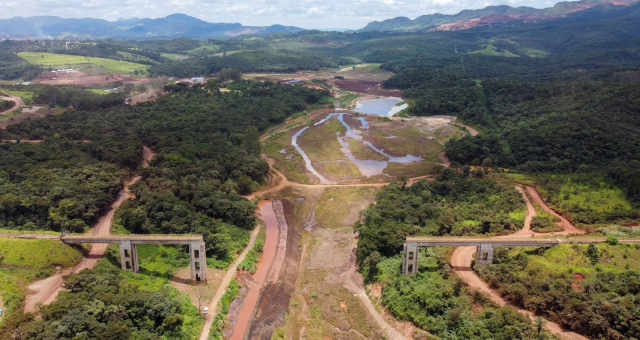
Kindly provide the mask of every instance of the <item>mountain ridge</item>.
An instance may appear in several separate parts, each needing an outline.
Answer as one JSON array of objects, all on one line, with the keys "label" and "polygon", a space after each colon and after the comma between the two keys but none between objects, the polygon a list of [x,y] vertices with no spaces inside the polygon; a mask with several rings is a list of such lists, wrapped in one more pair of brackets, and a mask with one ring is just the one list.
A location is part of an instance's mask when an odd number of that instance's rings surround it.
[{"label": "mountain ridge", "polygon": [[245,26],[239,23],[212,23],[181,13],[175,13],[162,18],[139,18],[121,19],[114,21],[91,18],[65,18],[54,16],[15,17],[8,19],[0,19],[0,39],[99,39],[112,38],[132,40],[139,39],[172,38],[182,37],[204,39],[210,38],[223,39],[241,35],[254,34],[288,33],[303,31],[302,28],[281,25],[263,26]]},{"label": "mountain ridge", "polygon": [[359,31],[364,32],[408,32],[431,31],[454,31],[470,29],[477,27],[511,23],[532,23],[558,19],[566,17],[572,14],[599,7],[614,7],[631,6],[640,2],[640,0],[582,0],[580,1],[566,1],[557,3],[552,7],[540,9],[525,6],[513,7],[505,5],[491,6],[474,10],[465,9],[456,14],[449,15],[437,13],[419,16],[413,20],[407,17],[398,17],[382,21],[373,21]]}]

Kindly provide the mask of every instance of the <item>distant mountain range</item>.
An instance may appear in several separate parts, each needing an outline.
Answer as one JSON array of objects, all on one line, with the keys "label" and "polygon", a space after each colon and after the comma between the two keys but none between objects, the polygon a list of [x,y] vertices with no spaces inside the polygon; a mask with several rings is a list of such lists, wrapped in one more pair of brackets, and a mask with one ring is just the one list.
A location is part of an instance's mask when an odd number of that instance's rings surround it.
[{"label": "distant mountain range", "polygon": [[572,2],[561,2],[550,8],[540,9],[528,7],[492,6],[477,10],[464,10],[457,14],[453,15],[438,14],[424,15],[412,20],[406,17],[399,17],[383,21],[374,21],[359,31],[366,32],[378,31],[395,32],[445,31],[455,31],[468,29],[476,27],[515,23],[534,23],[563,18],[575,13],[597,8],[605,10],[609,8],[618,8],[622,6],[629,6],[640,3],[640,0],[584,0]]},{"label": "distant mountain range", "polygon": [[0,38],[26,39],[45,38],[68,39],[99,39],[110,38],[131,40],[136,39],[175,38],[181,37],[203,39],[212,38],[221,39],[250,34],[290,33],[304,30],[296,27],[277,25],[265,27],[247,26],[237,23],[211,23],[183,14],[173,14],[164,18],[150,19],[138,19],[138,18],[113,21],[92,18],[72,19],[51,16],[21,17],[0,20]]}]

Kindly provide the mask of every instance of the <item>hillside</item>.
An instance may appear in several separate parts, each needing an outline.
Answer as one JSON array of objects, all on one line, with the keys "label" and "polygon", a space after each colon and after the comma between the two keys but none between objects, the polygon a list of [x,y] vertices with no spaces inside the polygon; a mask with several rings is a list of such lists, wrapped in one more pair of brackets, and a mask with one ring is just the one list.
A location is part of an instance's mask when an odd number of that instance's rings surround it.
[{"label": "hillside", "polygon": [[379,22],[375,21],[369,24],[360,31],[365,32],[371,32],[375,31],[388,32],[448,31],[464,30],[477,27],[505,24],[535,23],[566,18],[573,14],[591,10],[605,11],[627,7],[637,3],[637,0],[582,0],[574,2],[561,2],[550,8],[538,9],[530,7],[491,6],[476,10],[464,10],[454,15],[448,15],[439,13],[420,16],[413,20],[406,17],[399,17]]},{"label": "hillside", "polygon": [[203,39],[214,38],[223,39],[241,35],[295,32],[303,30],[296,27],[277,25],[266,27],[245,26],[238,23],[211,23],[183,14],[173,14],[166,17],[153,19],[148,18],[111,21],[90,18],[72,19],[50,16],[26,17],[15,17],[10,19],[0,20],[0,38],[61,39],[104,39],[111,38],[128,40],[133,39],[181,38],[194,38]]}]

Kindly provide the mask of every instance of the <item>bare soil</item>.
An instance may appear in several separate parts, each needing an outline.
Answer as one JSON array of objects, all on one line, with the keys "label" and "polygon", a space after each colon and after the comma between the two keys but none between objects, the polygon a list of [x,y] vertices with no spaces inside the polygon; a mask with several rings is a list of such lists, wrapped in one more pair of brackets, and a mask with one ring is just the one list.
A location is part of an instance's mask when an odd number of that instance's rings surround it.
[{"label": "bare soil", "polygon": [[233,329],[231,333],[231,339],[243,339],[247,330],[250,326],[255,307],[260,297],[260,293],[270,271],[274,260],[275,259],[279,241],[279,225],[273,207],[273,202],[269,201],[262,201],[259,207],[259,215],[265,226],[265,239],[263,247],[263,252],[260,259],[256,273],[253,276],[246,295],[245,296],[242,305],[235,316],[235,321]]},{"label": "bare soil", "polygon": [[276,207],[274,211],[280,228],[279,244],[274,262],[270,272],[268,280],[256,309],[248,335],[249,339],[270,339],[275,328],[284,323],[285,314],[288,310],[289,301],[295,289],[295,284],[298,270],[297,266],[300,254],[299,243],[300,234],[297,227],[288,221],[294,221],[293,206],[287,201],[281,201],[283,206],[282,211]]},{"label": "bare soil", "polygon": [[377,81],[373,81],[354,79],[335,79],[335,85],[340,88],[344,90],[360,93],[368,94],[378,96],[401,97],[403,93],[401,90],[391,89],[386,89],[382,88],[382,83]]}]

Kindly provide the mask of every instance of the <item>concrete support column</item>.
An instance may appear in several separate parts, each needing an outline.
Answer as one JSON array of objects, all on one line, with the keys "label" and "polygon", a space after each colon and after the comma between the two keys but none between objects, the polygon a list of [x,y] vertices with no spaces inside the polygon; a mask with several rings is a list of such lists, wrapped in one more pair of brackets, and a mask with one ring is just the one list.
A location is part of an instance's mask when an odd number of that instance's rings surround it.
[{"label": "concrete support column", "polygon": [[489,264],[493,263],[493,246],[490,244],[481,244],[481,245],[477,247],[477,250],[476,263],[483,266]]},{"label": "concrete support column", "polygon": [[139,264],[137,256],[136,247],[134,243],[129,240],[119,242],[120,250],[120,258],[122,270],[128,271],[139,272]]},{"label": "concrete support column", "polygon": [[418,253],[419,255],[417,243],[406,243],[406,241],[404,245],[403,264],[403,275],[413,275],[417,273],[418,267]]},{"label": "concrete support column", "polygon": [[206,282],[206,250],[204,241],[198,241],[196,242],[191,242],[189,245],[191,273],[191,278],[193,282]]}]

